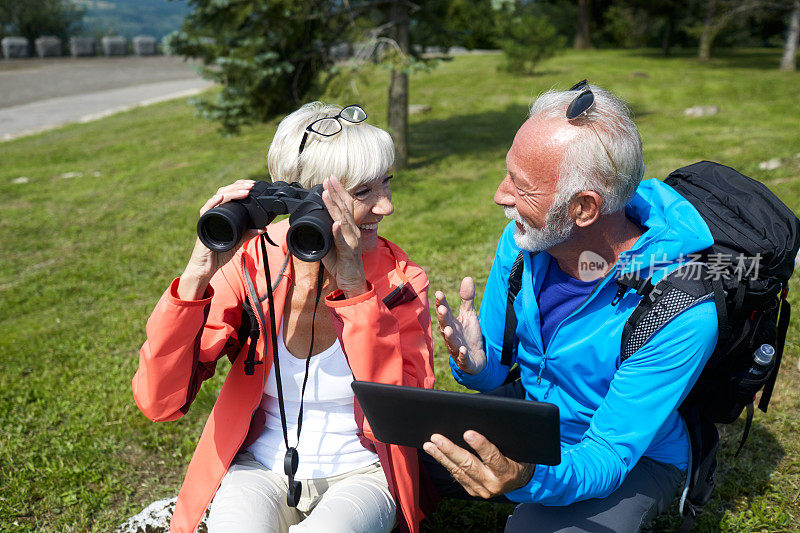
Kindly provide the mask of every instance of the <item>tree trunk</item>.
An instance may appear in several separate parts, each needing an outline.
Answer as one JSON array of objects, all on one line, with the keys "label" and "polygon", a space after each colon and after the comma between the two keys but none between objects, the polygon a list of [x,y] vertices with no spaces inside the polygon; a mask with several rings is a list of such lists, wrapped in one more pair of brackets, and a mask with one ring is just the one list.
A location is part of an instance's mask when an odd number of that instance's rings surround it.
[{"label": "tree trunk", "polygon": [[698,60],[706,62],[710,60],[711,48],[715,36],[714,25],[714,17],[716,6],[716,0],[707,0],[706,9],[702,32],[700,36],[698,51]]},{"label": "tree trunk", "polygon": [[574,44],[574,49],[587,49],[591,48],[590,31],[590,0],[578,0],[578,8],[575,39]]},{"label": "tree trunk", "polygon": [[796,59],[798,46],[798,42],[800,38],[800,0],[794,0],[787,37],[785,42],[783,55],[781,60],[780,69],[786,71],[796,71]]},{"label": "tree trunk", "polygon": [[671,16],[665,20],[664,30],[662,36],[662,57],[668,57],[670,53],[672,23]]},{"label": "tree trunk", "polygon": [[[407,166],[408,160],[408,76],[406,72],[401,70],[391,70],[388,100],[388,125],[395,147],[395,168],[403,168]],[[394,24],[394,37],[402,53],[407,56],[409,52],[409,23],[408,8],[404,0],[394,0],[391,7],[391,18]]]}]

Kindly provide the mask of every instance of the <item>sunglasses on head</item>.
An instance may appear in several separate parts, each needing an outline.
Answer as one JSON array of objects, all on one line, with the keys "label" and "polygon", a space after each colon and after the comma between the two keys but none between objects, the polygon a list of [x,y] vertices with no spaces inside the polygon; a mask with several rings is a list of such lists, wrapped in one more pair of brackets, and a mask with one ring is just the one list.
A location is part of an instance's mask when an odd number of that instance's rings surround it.
[{"label": "sunglasses on head", "polygon": [[595,106],[595,97],[590,87],[587,79],[584,79],[572,86],[568,91],[580,91],[570,104],[566,111],[566,119],[571,122],[582,117],[587,118],[587,122],[594,132],[608,157],[616,174],[620,173],[609,151],[591,121],[588,120],[588,112]]},{"label": "sunglasses on head", "polygon": [[330,137],[341,132],[343,128],[341,121],[342,120],[352,124],[357,124],[366,120],[367,116],[366,112],[359,105],[349,105],[341,110],[338,114],[332,117],[326,117],[318,119],[313,122],[306,127],[299,149],[298,155],[302,154],[310,133],[314,133],[324,137]]}]

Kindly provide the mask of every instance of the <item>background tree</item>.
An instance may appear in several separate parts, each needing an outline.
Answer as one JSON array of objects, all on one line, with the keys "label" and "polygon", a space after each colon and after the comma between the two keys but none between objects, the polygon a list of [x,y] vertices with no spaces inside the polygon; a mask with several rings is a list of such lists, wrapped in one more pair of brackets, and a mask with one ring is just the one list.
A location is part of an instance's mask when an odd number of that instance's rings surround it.
[{"label": "background tree", "polygon": [[698,45],[698,60],[707,62],[711,56],[712,47],[717,35],[738,18],[744,17],[759,8],[775,7],[775,3],[758,0],[706,0],[704,17]]},{"label": "background tree", "polygon": [[80,27],[84,11],[78,8],[70,0],[0,0],[0,38],[9,35],[15,35],[27,38],[32,45],[35,39],[44,35],[56,36],[62,39],[65,44],[71,33]]},{"label": "background tree", "polygon": [[612,2],[603,12],[595,36],[599,47],[608,46],[618,48],[639,48],[653,45],[654,26],[653,22],[647,14],[623,2]]},{"label": "background tree", "polygon": [[784,49],[780,65],[780,69],[786,71],[796,71],[796,59],[798,46],[798,42],[800,35],[800,0],[794,0],[792,8],[784,46]]},{"label": "background tree", "polygon": [[544,59],[553,56],[557,51],[565,46],[566,40],[564,36],[558,35],[556,29],[547,18],[537,12],[538,5],[533,4],[515,6],[512,11],[506,6],[498,15],[501,19],[498,24],[500,37],[499,44],[506,57],[506,68],[512,72],[533,74],[538,63]]},{"label": "background tree", "polygon": [[[235,133],[244,125],[267,120],[275,114],[293,109],[311,95],[321,93],[325,86],[338,78],[358,75],[358,70],[371,63],[382,62],[392,69],[389,89],[388,124],[397,148],[397,167],[403,167],[407,161],[407,129],[408,73],[419,62],[412,48],[411,32],[415,29],[425,35],[425,28],[440,27],[451,0],[438,0],[417,4],[404,0],[257,0],[245,2],[226,0],[189,0],[190,11],[181,29],[167,39],[167,48],[177,54],[203,60],[202,75],[222,85],[214,100],[202,99],[196,102],[201,115],[210,120],[221,122],[224,132]],[[351,49],[357,58],[346,66],[334,65],[331,49]],[[434,43],[437,37],[428,29],[428,38]],[[442,41],[450,38],[445,32]]]},{"label": "background tree", "polygon": [[578,0],[577,4],[578,8],[576,26],[576,32],[574,42],[574,49],[587,49],[591,48],[590,28],[591,12],[591,0]]},{"label": "background tree", "polygon": [[[388,99],[388,121],[389,131],[395,144],[395,167],[400,168],[407,167],[408,159],[408,73],[404,68],[392,68],[390,75],[390,81]],[[397,45],[399,53],[406,57],[410,55],[409,27],[410,23],[409,16],[409,7],[404,0],[393,0],[390,12],[393,38]]]},{"label": "background tree", "polygon": [[447,3],[447,9],[444,19],[444,28],[450,37],[452,43],[471,49],[489,49],[498,47],[497,11],[494,7],[491,0],[453,0]]},{"label": "background tree", "polygon": [[684,32],[698,20],[698,0],[663,0],[659,2],[652,2],[648,0],[622,0],[621,3],[632,8],[638,13],[642,13],[647,17],[650,27],[659,34],[659,43],[662,55],[666,57],[670,55],[671,49],[678,37],[683,37]]},{"label": "background tree", "polygon": [[411,72],[432,67],[434,62],[422,57],[422,48],[427,45],[446,48],[458,43],[450,32],[442,30],[451,0],[432,0],[419,4],[404,0],[387,0],[381,1],[364,2],[360,5],[350,3],[355,9],[353,23],[347,38],[356,43],[356,53],[347,62],[334,66],[326,81],[345,90],[335,91],[351,95],[356,81],[363,79],[363,74],[369,71],[369,66],[378,64],[390,69],[387,105],[387,115],[388,129],[395,144],[395,168],[404,168],[408,163],[408,77]]},{"label": "background tree", "polygon": [[236,2],[213,0],[190,0],[191,9],[181,29],[167,37],[167,48],[174,53],[203,61],[202,76],[221,85],[221,90],[213,100],[202,99],[195,102],[201,115],[207,119],[220,122],[225,132],[236,133],[244,125],[266,120],[274,114],[296,106],[317,80],[317,76],[331,65],[330,48],[342,35],[352,15],[338,3],[319,0],[256,0],[249,2]]}]

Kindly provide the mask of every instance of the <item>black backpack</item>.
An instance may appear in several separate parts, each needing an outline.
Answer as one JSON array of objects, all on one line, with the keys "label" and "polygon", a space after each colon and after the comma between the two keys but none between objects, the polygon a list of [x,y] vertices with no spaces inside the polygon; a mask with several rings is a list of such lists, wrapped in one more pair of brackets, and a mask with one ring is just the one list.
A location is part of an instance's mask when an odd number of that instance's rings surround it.
[{"label": "black backpack", "polygon": [[[790,306],[787,300],[788,282],[800,244],[800,219],[764,185],[724,165],[703,161],[672,172],[665,181],[693,205],[708,225],[714,239],[713,246],[655,283],[637,276],[622,276],[617,281],[619,289],[612,305],[628,290],[634,290],[643,297],[624,325],[621,346],[621,362],[628,358],[665,324],[684,310],[702,301],[713,299],[716,305],[719,323],[719,338],[715,350],[679,411],[685,420],[692,446],[692,458],[687,486],[681,498],[681,513],[684,517],[683,530],[688,530],[711,496],[715,485],[716,455],[719,438],[715,423],[733,423],[746,408],[747,422],[736,456],[740,452],[749,432],[755,395],[763,388],[758,408],[766,412],[780,364],[790,317]],[[510,366],[515,348],[514,332],[517,327],[512,305],[519,289],[522,270],[521,252],[510,273],[506,325],[501,362]],[[775,348],[770,369],[755,377],[747,372],[753,367],[753,354],[764,343]]]}]

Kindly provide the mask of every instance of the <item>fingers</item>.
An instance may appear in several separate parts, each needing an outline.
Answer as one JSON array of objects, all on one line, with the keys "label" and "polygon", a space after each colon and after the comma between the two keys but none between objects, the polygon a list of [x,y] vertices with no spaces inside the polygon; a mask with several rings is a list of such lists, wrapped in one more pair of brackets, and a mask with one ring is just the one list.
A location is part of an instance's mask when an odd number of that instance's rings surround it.
[{"label": "fingers", "polygon": [[462,281],[460,289],[460,296],[461,300],[460,309],[460,313],[467,311],[467,312],[474,311],[475,286],[474,281],[471,277],[465,277]]},{"label": "fingers", "polygon": [[471,362],[468,356],[468,349],[463,345],[459,347],[458,352],[454,359],[456,363],[462,370],[466,372],[471,373],[472,367]]},{"label": "fingers", "polygon": [[247,179],[248,180],[238,180],[232,184],[219,188],[216,194],[209,199],[200,209],[200,215],[213,208],[224,203],[245,198],[249,193],[256,181]]},{"label": "fingers", "polygon": [[436,291],[435,298],[437,303],[436,310],[437,321],[439,326],[440,332],[444,340],[451,357],[458,363],[459,350],[464,347],[461,338],[460,331],[444,295],[441,291]]},{"label": "fingers", "polygon": [[507,470],[509,460],[500,452],[498,448],[482,435],[474,430],[469,430],[464,433],[464,439],[478,455],[483,463],[489,467],[492,471],[501,472]]},{"label": "fingers", "polygon": [[366,292],[367,287],[361,255],[361,233],[354,219],[354,201],[352,197],[335,177],[330,177],[323,181],[323,191],[322,198],[328,212],[333,220],[332,231],[335,247],[322,261],[328,271],[335,275],[339,287],[348,298]]},{"label": "fingers", "polygon": [[323,198],[331,216],[335,220],[344,220],[353,221],[353,197],[346,191],[337,178],[333,177],[328,177],[323,182],[323,190],[324,188]]},{"label": "fingers", "polygon": [[335,237],[345,239],[338,244],[345,244],[354,248],[358,247],[360,240],[360,232],[354,219],[354,213],[353,198],[344,188],[336,178],[331,177],[324,180],[323,185],[324,190],[322,197],[327,210],[334,222],[339,222],[340,226],[338,232],[333,234]]},{"label": "fingers", "polygon": [[477,456],[458,446],[439,434],[431,435],[431,441],[423,445],[424,450],[446,468],[457,482],[462,485],[469,494],[487,499],[524,486],[529,482],[534,471],[534,465],[526,463],[518,463],[507,458],[487,439],[473,430],[469,430],[464,433],[464,439],[479,455]]},{"label": "fingers", "polygon": [[485,487],[491,494],[500,494],[523,487],[529,483],[534,471],[534,465],[527,463],[520,463],[512,460],[503,455],[498,448],[482,435],[474,430],[469,430],[464,433],[464,439],[477,454],[485,468],[485,476],[482,480]]},{"label": "fingers", "polygon": [[447,469],[453,477],[470,495],[485,498],[492,497],[483,485],[482,480],[485,467],[478,458],[466,450],[456,445],[442,435],[435,434],[431,436],[431,441],[424,444],[423,449]]},{"label": "fingers", "polygon": [[436,291],[435,296],[437,320],[441,331],[443,331],[447,327],[451,327],[454,321],[454,318],[450,309],[449,305],[443,292],[439,291]]}]

